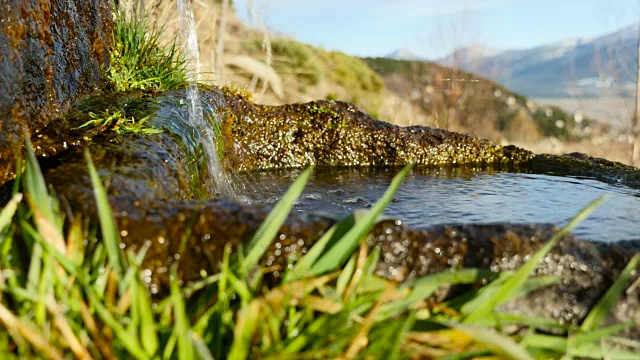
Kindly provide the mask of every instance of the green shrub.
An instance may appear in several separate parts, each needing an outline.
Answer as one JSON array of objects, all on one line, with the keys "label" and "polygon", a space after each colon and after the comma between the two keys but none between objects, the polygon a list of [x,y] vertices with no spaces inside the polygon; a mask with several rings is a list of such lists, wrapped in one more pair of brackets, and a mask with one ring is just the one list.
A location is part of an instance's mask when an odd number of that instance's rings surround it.
[{"label": "green shrub", "polygon": [[271,43],[271,47],[274,58],[274,65],[279,72],[293,74],[298,79],[304,83],[310,85],[314,85],[318,84],[324,75],[322,66],[310,46],[293,40],[285,39],[274,39]]},{"label": "green shrub", "polygon": [[317,50],[317,52],[325,64],[328,70],[327,75],[328,79],[344,87],[348,92],[352,93],[360,91],[378,93],[385,87],[383,81],[378,74],[371,69],[362,59],[337,51],[327,52],[323,50]]}]

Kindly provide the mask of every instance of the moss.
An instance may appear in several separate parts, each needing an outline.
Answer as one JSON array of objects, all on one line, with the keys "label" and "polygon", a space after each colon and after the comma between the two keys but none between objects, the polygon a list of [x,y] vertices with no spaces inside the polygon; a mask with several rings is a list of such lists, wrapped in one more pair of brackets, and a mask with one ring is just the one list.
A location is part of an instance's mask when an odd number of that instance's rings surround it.
[{"label": "moss", "polygon": [[311,104],[307,107],[310,114],[327,114],[336,119],[340,118],[340,114],[338,113],[334,110],[326,106],[324,106],[313,103],[314,104]]},{"label": "moss", "polygon": [[297,167],[311,165],[358,166],[396,166],[412,163],[429,166],[452,164],[514,164],[528,159],[532,154],[522,149],[503,147],[470,136],[424,127],[398,127],[372,118],[348,103],[329,101],[318,101],[305,104],[294,104],[277,107],[250,104],[239,98],[227,98],[225,102],[237,116],[234,126],[237,138],[233,139],[234,143],[225,145],[227,149],[234,149],[227,156],[233,168],[241,171],[282,167]]},{"label": "moss", "polygon": [[221,87],[221,91],[228,96],[236,96],[240,97],[246,101],[250,102],[254,100],[254,93],[248,89],[243,87],[240,87],[235,84],[228,84]]}]

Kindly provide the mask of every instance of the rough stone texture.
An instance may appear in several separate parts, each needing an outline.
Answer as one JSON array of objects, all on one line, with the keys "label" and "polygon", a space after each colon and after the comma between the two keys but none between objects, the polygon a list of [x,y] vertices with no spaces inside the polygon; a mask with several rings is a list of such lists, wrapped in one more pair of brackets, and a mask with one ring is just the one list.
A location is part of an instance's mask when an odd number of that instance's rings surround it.
[{"label": "rough stone texture", "polygon": [[238,97],[226,96],[224,100],[225,107],[219,110],[224,114],[223,133],[227,135],[226,147],[232,169],[247,170],[303,166],[308,165],[353,166],[391,166],[412,163],[419,165],[435,166],[448,164],[513,165],[530,159],[533,153],[511,146],[499,146],[472,136],[421,126],[401,127],[377,120],[359,110],[352,104],[333,101],[315,101],[310,103],[279,106],[258,106]]},{"label": "rough stone texture", "polygon": [[[49,158],[46,179],[73,210],[95,219],[93,195],[84,159],[84,149],[89,148],[100,174],[109,185],[108,190],[123,242],[129,248],[138,249],[148,242],[152,245],[143,264],[150,272],[152,292],[166,291],[169,264],[179,260],[180,277],[186,282],[200,279],[203,273],[215,272],[227,245],[233,248],[251,238],[269,210],[222,199],[194,200],[206,197],[198,186],[204,176],[197,164],[197,149],[185,144],[184,106],[177,100],[181,93],[175,92],[155,98],[146,98],[138,94],[118,94],[84,100],[61,121],[52,123],[33,139],[41,157]],[[213,90],[205,93],[205,114],[221,117],[230,167],[249,169],[317,164],[342,165],[398,165],[413,161],[426,166],[465,161],[488,165],[507,165],[516,169],[549,171],[528,166],[533,160],[545,165],[543,156],[531,158],[531,153],[517,148],[503,148],[469,136],[425,128],[400,128],[378,122],[342,103],[321,102],[273,107],[252,105],[241,99]],[[376,226],[367,238],[371,245],[380,247],[382,254],[376,274],[397,282],[452,268],[475,267],[496,271],[516,269],[544,244],[557,230],[546,224],[444,225],[418,230],[388,220]],[[640,247],[639,243],[632,241],[615,245],[580,241],[569,235],[543,261],[536,271],[541,275],[562,275],[558,284],[506,305],[505,310],[553,317],[567,323],[579,323]],[[291,215],[263,259],[263,264],[272,268],[268,280],[275,281],[290,259],[304,253],[336,220],[313,215]],[[69,130],[86,120],[88,111],[99,112],[107,107],[121,110],[129,116],[152,115],[150,123],[166,129],[165,133],[149,136],[132,134],[118,135],[107,129]],[[608,323],[640,319],[638,291],[624,295],[608,319]],[[594,161],[604,173],[614,173],[620,164]],[[554,167],[561,166],[555,157],[546,162]],[[463,156],[450,149],[463,149]],[[242,157],[242,162],[233,162],[236,156]],[[351,126],[355,129],[354,135],[347,132]],[[394,144],[392,149],[385,149],[390,142]]]},{"label": "rough stone texture", "polygon": [[579,176],[590,177],[603,182],[612,183],[618,183],[635,188],[640,188],[640,169],[635,167],[599,158],[594,158],[582,153],[570,153],[572,154],[560,155],[539,154],[533,157],[523,165],[523,170],[538,173],[551,174],[561,176]]},{"label": "rough stone texture", "polygon": [[[0,186],[12,178],[16,153],[21,150],[22,130],[25,126],[45,167],[45,177],[70,211],[81,213],[95,222],[95,204],[84,157],[87,147],[107,187],[124,245],[135,250],[152,243],[142,266],[149,270],[153,293],[166,289],[169,265],[177,260],[182,281],[190,282],[217,270],[226,245],[234,248],[250,239],[269,210],[220,199],[209,199],[202,184],[207,175],[199,147],[189,137],[193,132],[184,121],[179,91],[148,99],[141,93],[111,94],[86,99],[72,107],[75,100],[100,88],[100,69],[106,65],[111,11],[110,0],[56,0],[50,1],[0,0]],[[506,167],[524,171],[593,177],[640,187],[638,169],[580,155],[559,156],[538,155],[513,147],[503,147],[466,135],[423,127],[402,128],[375,120],[346,103],[323,101],[277,107],[256,105],[213,88],[203,93],[208,116],[220,120],[227,168],[248,170],[311,165],[352,166],[392,166],[413,163],[423,166],[470,164]],[[495,271],[516,269],[557,230],[548,225],[444,225],[418,230],[388,220],[377,225],[366,239],[382,251],[376,274],[398,282],[451,268],[476,267]],[[505,306],[505,310],[550,316],[568,323],[579,323],[640,247],[638,242],[611,244],[590,243],[567,236],[538,266],[538,275],[562,275],[559,283]],[[267,281],[277,280],[280,271],[293,259],[304,253],[336,221],[314,215],[291,215],[262,260],[271,270]],[[133,134],[118,135],[106,128],[72,130],[88,120],[90,111],[98,113],[108,109],[137,117],[152,114],[151,123],[166,130],[163,134],[148,136]],[[640,323],[639,291],[625,293],[606,322],[634,321]]]},{"label": "rough stone texture", "polygon": [[14,177],[15,156],[22,150],[22,139],[24,127],[33,136],[53,119],[59,117],[68,110],[76,99],[94,92],[101,86],[101,69],[108,64],[108,50],[112,8],[110,0],[56,0],[46,1],[24,0],[0,0],[0,184]]}]

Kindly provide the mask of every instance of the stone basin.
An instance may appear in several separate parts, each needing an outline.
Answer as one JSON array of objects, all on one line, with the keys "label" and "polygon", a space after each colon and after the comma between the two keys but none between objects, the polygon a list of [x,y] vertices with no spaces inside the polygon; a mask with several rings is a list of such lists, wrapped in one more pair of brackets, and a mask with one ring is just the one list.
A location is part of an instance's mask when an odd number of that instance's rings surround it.
[{"label": "stone basin", "polygon": [[[89,149],[100,174],[108,183],[109,196],[124,244],[135,250],[150,241],[152,245],[142,266],[150,272],[152,293],[164,292],[168,281],[167,267],[178,260],[181,280],[188,283],[216,270],[225,244],[237,245],[248,240],[269,211],[268,205],[246,202],[252,191],[260,193],[261,182],[284,185],[282,181],[255,181],[274,169],[294,169],[287,178],[306,165],[340,167],[344,177],[381,173],[386,180],[407,162],[417,163],[408,189],[421,203],[427,187],[461,178],[478,185],[488,175],[492,184],[507,196],[521,197],[520,190],[504,188],[494,177],[529,179],[535,194],[546,184],[558,184],[556,195],[585,186],[589,196],[612,191],[631,203],[623,206],[634,208],[639,169],[577,154],[562,156],[535,155],[521,148],[500,146],[467,135],[422,127],[401,128],[374,119],[346,103],[324,101],[275,107],[257,105],[214,88],[202,89],[204,110],[210,121],[220,122],[225,165],[232,173],[241,196],[207,192],[209,188],[203,185],[207,172],[198,144],[189,136],[194,132],[185,121],[186,107],[182,90],[149,97],[141,93],[109,94],[83,100],[60,121],[54,121],[31,138],[45,169],[45,178],[71,209],[95,220],[93,196],[83,151]],[[525,216],[518,221],[492,218],[445,221],[447,215],[435,222],[418,223],[419,217],[406,223],[390,220],[381,221],[368,236],[368,241],[383,250],[376,274],[398,282],[431,273],[460,267],[478,267],[496,271],[516,269],[546,242],[573,211],[546,212],[543,207],[537,215]],[[540,275],[562,275],[562,282],[511,303],[512,310],[552,317],[577,325],[640,248],[639,242],[622,233],[618,242],[586,241],[569,234],[544,260],[536,271]],[[315,212],[293,211],[262,263],[276,269],[267,278],[277,282],[279,271],[293,257],[305,252],[337,219]],[[108,108],[136,117],[150,116],[149,123],[166,131],[157,135],[118,134],[108,129],[71,130],[87,120],[89,111],[98,113]],[[613,323],[639,318],[637,291],[624,295],[606,322]],[[354,208],[366,205],[377,196],[375,192],[354,193]],[[446,192],[431,200],[434,214],[447,203]],[[489,214],[503,205],[489,203],[477,208]],[[432,176],[430,184],[415,182],[415,178]],[[393,206],[407,201],[401,190]],[[570,199],[579,210],[579,192]],[[376,182],[379,192],[388,184],[385,180]],[[589,240],[603,240],[598,235],[586,233]],[[543,212],[553,224],[541,223]],[[313,187],[301,204],[313,197]],[[251,190],[242,195],[242,185]],[[445,172],[456,176],[432,175]],[[180,246],[186,232],[186,246]]]},{"label": "stone basin", "polygon": [[[586,177],[558,176],[523,172],[512,172],[472,166],[444,167],[434,168],[416,168],[411,171],[384,214],[400,220],[408,226],[423,228],[440,224],[529,223],[533,221],[563,226],[578,212],[600,196],[606,195],[611,197],[571,232],[585,240],[613,242],[640,238],[640,191],[620,184],[606,183]],[[303,194],[293,209],[301,213],[319,213],[340,218],[358,209],[371,207],[382,195],[399,169],[371,167],[359,168],[337,167],[318,167],[312,174]],[[243,185],[242,195],[251,203],[273,205],[300,174],[302,169],[282,169],[278,170],[246,172],[237,176],[236,181]]]}]

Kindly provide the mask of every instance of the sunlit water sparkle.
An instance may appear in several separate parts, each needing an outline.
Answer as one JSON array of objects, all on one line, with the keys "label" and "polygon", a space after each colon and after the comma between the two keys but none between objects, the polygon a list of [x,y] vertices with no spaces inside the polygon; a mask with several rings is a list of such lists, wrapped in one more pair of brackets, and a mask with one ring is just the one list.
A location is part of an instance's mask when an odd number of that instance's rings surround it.
[{"label": "sunlit water sparkle", "polygon": [[[198,40],[193,11],[189,0],[177,0],[179,13],[181,36],[184,42],[184,50],[183,55],[187,63],[188,74],[189,78],[189,86],[187,90],[188,120],[190,124],[197,131],[197,136],[206,156],[208,172],[207,185],[209,189],[209,193],[218,193],[224,196],[232,198],[237,198],[236,193],[230,177],[226,174],[218,156],[218,152],[216,146],[216,135],[214,129],[215,124],[210,122],[204,117],[202,104],[199,94],[197,83],[199,79],[200,67]],[[213,123],[218,120],[212,119]]]},{"label": "sunlit water sparkle", "polygon": [[[384,215],[400,219],[406,224],[421,228],[442,224],[526,223],[550,223],[561,226],[592,201],[606,193],[612,197],[598,208],[585,220],[574,229],[573,233],[584,239],[605,241],[634,240],[640,238],[640,191],[622,186],[603,183],[592,179],[463,169],[439,169],[431,170],[417,169],[410,174],[395,196]],[[314,172],[304,192],[294,207],[294,212],[313,212],[341,217],[356,209],[371,207],[382,195],[399,169],[373,169],[319,168]],[[262,184],[262,190],[249,195],[254,201],[273,205],[302,170],[282,170],[244,174],[245,180]]]}]

